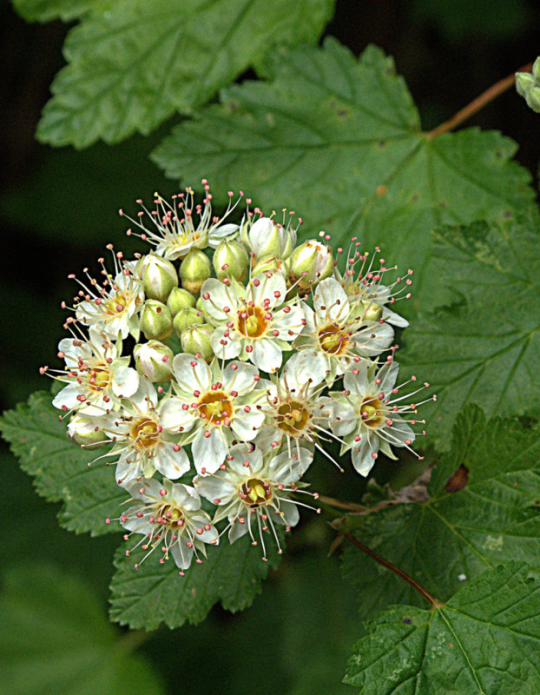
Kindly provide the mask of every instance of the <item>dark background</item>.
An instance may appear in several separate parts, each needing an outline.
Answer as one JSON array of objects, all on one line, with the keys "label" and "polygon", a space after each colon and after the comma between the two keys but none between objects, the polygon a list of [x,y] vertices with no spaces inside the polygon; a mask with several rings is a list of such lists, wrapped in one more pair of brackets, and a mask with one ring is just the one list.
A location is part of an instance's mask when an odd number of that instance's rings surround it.
[{"label": "dark background", "polygon": [[[110,241],[130,252],[117,211],[139,197],[148,199],[157,189],[165,196],[176,189],[146,157],[171,126],[171,121],[149,139],[136,136],[114,148],[101,144],[79,153],[70,148],[56,150],[39,144],[33,136],[54,75],[63,64],[61,49],[68,26],[56,22],[45,25],[28,25],[15,14],[8,2],[0,0],[0,232],[1,236],[0,269],[2,316],[0,323],[0,407],[12,407],[36,389],[49,389],[49,383],[37,373],[40,365],[54,362],[64,316],[58,305],[75,291],[66,278],[102,254],[104,245]],[[180,677],[184,693],[223,692],[335,693],[353,691],[339,684],[351,645],[360,634],[357,600],[352,589],[340,579],[336,559],[325,558],[332,535],[318,519],[305,522],[291,540],[291,546],[279,572],[272,575],[252,610],[234,617],[217,608],[201,627],[160,634],[144,646],[157,668],[163,672],[171,692],[176,692]],[[540,51],[540,7],[530,0],[338,0],[335,17],[325,33],[335,36],[357,55],[372,42],[393,56],[421,112],[426,131],[444,121],[494,83],[536,58]],[[118,537],[95,539],[71,535],[57,527],[57,506],[41,502],[6,450],[0,451],[4,483],[14,492],[2,506],[0,560],[4,568],[23,559],[46,558],[87,577],[105,601],[112,568],[110,560]],[[540,154],[539,119],[512,88],[465,124],[500,130],[520,144],[518,160],[536,176]],[[361,493],[361,483],[350,475],[344,497],[351,499]],[[328,494],[335,494],[334,470],[317,482]],[[377,469],[381,481],[390,477],[383,465]],[[210,673],[205,665],[209,653],[215,666]]]}]

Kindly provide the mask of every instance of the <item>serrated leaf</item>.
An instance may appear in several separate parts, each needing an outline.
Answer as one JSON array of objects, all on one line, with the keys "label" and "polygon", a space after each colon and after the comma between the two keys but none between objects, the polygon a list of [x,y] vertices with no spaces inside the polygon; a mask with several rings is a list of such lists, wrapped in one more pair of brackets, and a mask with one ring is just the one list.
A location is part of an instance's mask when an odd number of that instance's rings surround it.
[{"label": "serrated leaf", "polygon": [[446,448],[445,442],[456,414],[465,402],[476,402],[482,405],[488,415],[522,415],[537,407],[540,387],[540,283],[537,268],[540,263],[540,236],[537,217],[533,220],[511,225],[477,224],[467,228],[446,228],[435,233],[434,253],[437,260],[437,275],[441,283],[461,297],[461,302],[432,313],[411,323],[404,340],[406,347],[403,353],[404,372],[417,374],[430,383],[437,394],[437,403],[426,404],[423,414],[428,423],[428,434],[442,448]]},{"label": "serrated leaf", "polygon": [[517,147],[512,141],[493,131],[481,132],[475,128],[431,138],[421,131],[418,113],[402,78],[396,75],[393,60],[371,46],[357,59],[344,47],[329,38],[322,49],[299,49],[278,51],[268,69],[269,83],[249,82],[223,90],[220,105],[212,105],[198,112],[193,120],[180,123],[154,153],[154,160],[171,176],[193,184],[203,176],[218,184],[224,196],[227,190],[245,190],[267,213],[285,206],[295,210],[306,220],[303,236],[315,236],[321,228],[333,234],[333,244],[345,246],[353,233],[361,239],[365,248],[382,245],[387,261],[415,269],[420,282],[415,283],[415,297],[426,307],[442,298],[435,279],[425,270],[429,255],[429,231],[439,224],[467,223],[477,219],[498,219],[531,202],[535,193],[527,186],[531,175],[516,163],[509,161]]},{"label": "serrated leaf", "polygon": [[[446,600],[463,582],[476,578],[481,572],[502,562],[527,560],[540,566],[540,442],[537,432],[526,428],[516,421],[494,418],[486,423],[484,413],[477,406],[468,406],[459,416],[455,424],[452,448],[436,465],[428,489],[429,499],[424,502],[389,507],[358,519],[356,534],[366,545],[404,570],[442,600]],[[361,589],[361,616],[370,615],[382,605],[397,601],[418,604],[421,599],[409,586],[359,552],[356,548],[347,547],[344,554],[343,569],[345,576]],[[467,484],[456,492],[448,492],[447,483],[462,465],[467,469]]]},{"label": "serrated leaf", "polygon": [[82,16],[91,10],[94,10],[100,6],[100,0],[12,0],[15,10],[27,21],[32,22],[36,21],[41,22],[46,22],[57,19],[67,22]]},{"label": "serrated leaf", "polygon": [[406,606],[396,606],[378,615],[376,619],[366,625],[369,634],[358,642],[354,648],[355,654],[349,661],[345,683],[361,688],[361,695],[504,695],[536,695],[540,690],[540,673],[538,655],[540,640],[540,580],[522,564],[513,563],[486,572],[473,583],[457,592],[448,603],[430,611]]},{"label": "serrated leaf", "polygon": [[53,692],[69,695],[122,695],[127,692],[160,695],[163,691],[158,677],[143,657],[130,655],[129,635],[122,640],[118,632],[108,622],[102,605],[83,581],[63,571],[42,565],[33,565],[12,570],[7,574],[0,602],[2,618],[0,622],[0,661],[2,673],[0,684],[0,694],[48,695]]},{"label": "serrated leaf", "polygon": [[146,135],[175,111],[189,112],[213,96],[216,91],[233,80],[261,57],[274,42],[315,42],[333,12],[334,0],[239,0],[126,0],[120,3],[112,0],[70,32],[65,45],[65,56],[69,64],[61,70],[52,85],[53,97],[46,106],[38,128],[38,139],[53,145],[71,144],[78,148],[86,147],[101,138],[109,143],[119,142],[137,130]]},{"label": "serrated leaf", "polygon": [[[117,570],[111,584],[111,618],[121,624],[135,628],[156,629],[162,622],[171,628],[176,628],[187,622],[194,624],[201,622],[215,603],[220,602],[225,609],[235,612],[249,606],[261,589],[261,581],[267,576],[269,567],[277,568],[280,560],[276,546],[270,538],[267,544],[267,562],[262,561],[261,546],[253,547],[247,534],[232,545],[224,538],[218,547],[209,547],[208,556],[200,565],[194,562],[183,578],[172,560],[160,565],[155,554],[140,563],[145,551],[134,552],[126,559],[125,547],[120,548],[115,559]],[[134,563],[139,563],[139,570],[134,570]]]},{"label": "serrated leaf", "polygon": [[104,468],[104,464],[87,465],[106,451],[100,448],[99,453],[84,451],[66,438],[66,424],[59,422],[58,415],[59,411],[52,406],[50,393],[38,392],[30,397],[28,404],[20,404],[13,410],[5,412],[0,420],[0,427],[3,437],[10,443],[12,452],[19,458],[22,470],[35,477],[36,492],[50,501],[61,501],[65,504],[58,518],[64,527],[75,532],[90,532],[93,536],[118,530],[105,523],[105,518],[117,516],[120,503],[126,500],[126,492],[116,484],[112,471]]}]

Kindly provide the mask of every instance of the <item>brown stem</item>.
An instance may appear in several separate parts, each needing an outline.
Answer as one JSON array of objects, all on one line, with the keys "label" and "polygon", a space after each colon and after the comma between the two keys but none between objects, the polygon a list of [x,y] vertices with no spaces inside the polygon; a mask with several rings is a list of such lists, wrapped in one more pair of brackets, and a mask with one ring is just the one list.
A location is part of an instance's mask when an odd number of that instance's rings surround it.
[{"label": "brown stem", "polygon": [[[430,140],[443,133],[451,131],[468,119],[501,94],[513,86],[515,82],[515,73],[501,79],[462,109],[456,113],[453,117],[441,124],[431,131],[426,133],[426,137]],[[518,70],[517,72],[531,72],[533,63],[531,62]]]},{"label": "brown stem", "polygon": [[404,571],[394,565],[389,561],[372,550],[350,533],[345,533],[344,537],[352,544],[374,560],[391,571],[406,582],[413,588],[434,608],[444,605],[434,597],[423,587],[415,580]]},{"label": "brown stem", "polygon": [[350,502],[339,500],[335,498],[320,495],[318,499],[322,503],[338,509],[342,509],[350,511],[363,512],[367,510],[367,506],[360,505]]}]

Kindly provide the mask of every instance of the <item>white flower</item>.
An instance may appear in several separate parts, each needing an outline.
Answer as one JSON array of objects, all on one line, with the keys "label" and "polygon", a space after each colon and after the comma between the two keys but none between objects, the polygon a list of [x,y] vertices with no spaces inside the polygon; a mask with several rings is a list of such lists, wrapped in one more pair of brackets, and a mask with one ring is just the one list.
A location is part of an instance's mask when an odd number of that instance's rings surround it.
[{"label": "white flower", "polygon": [[315,291],[313,300],[314,310],[303,304],[306,321],[306,325],[295,344],[298,349],[313,348],[324,355],[327,365],[329,383],[345,372],[353,362],[357,363],[364,357],[377,356],[390,346],[394,335],[393,329],[382,320],[366,320],[358,306],[351,302],[339,282],[333,278],[327,278],[319,283]]},{"label": "white flower", "polygon": [[182,576],[190,566],[194,555],[199,563],[198,553],[206,554],[205,544],[218,545],[219,536],[208,514],[201,510],[201,500],[195,488],[178,483],[173,485],[168,479],[160,483],[154,480],[141,479],[137,482],[132,482],[125,487],[131,495],[135,504],[127,509],[119,518],[122,526],[131,533],[123,537],[127,540],[131,534],[142,534],[143,539],[126,554],[130,553],[140,545],[147,553],[141,562],[157,548],[161,550],[162,556],[160,560],[161,565],[172,556]]},{"label": "white flower", "polygon": [[54,377],[67,385],[56,396],[53,401],[54,406],[65,411],[76,411],[85,416],[101,416],[113,409],[119,409],[120,398],[128,398],[136,392],[139,385],[139,376],[135,369],[129,367],[130,357],[121,357],[122,351],[121,341],[113,344],[108,337],[97,330],[90,328],[88,341],[74,337],[60,340],[58,356],[65,360],[66,370]]},{"label": "white flower", "polygon": [[[157,254],[170,260],[183,259],[192,248],[205,249],[208,245],[215,249],[221,240],[234,236],[240,230],[237,224],[222,224],[223,220],[232,212],[241,198],[234,205],[230,203],[222,218],[213,216],[211,202],[212,198],[207,181],[203,179],[205,194],[203,205],[195,205],[192,189],[188,187],[185,192],[172,197],[172,204],[167,202],[157,194],[155,199],[156,211],[150,212],[143,206],[144,211],[157,229],[146,229],[142,220],[143,212],[139,213],[137,221],[125,215],[121,209],[119,214],[126,217],[144,232],[138,236],[154,246]],[[194,216],[198,217],[198,223],[194,222]],[[229,191],[229,199],[234,194]]]},{"label": "white flower", "polygon": [[[415,413],[418,406],[422,404],[400,404],[404,397],[410,398],[429,384],[405,396],[398,395],[400,390],[405,384],[395,388],[399,367],[395,361],[389,361],[379,368],[373,363],[363,362],[344,376],[344,392],[329,394],[335,398],[333,404],[329,404],[340,417],[334,420],[333,429],[336,434],[343,437],[342,454],[349,449],[352,451],[352,464],[362,476],[367,476],[374,464],[379,451],[395,459],[391,446],[410,448],[416,436],[411,426],[416,424],[416,420],[405,421],[401,416],[402,413]],[[411,381],[416,381],[414,376]]]},{"label": "white flower", "polygon": [[202,474],[215,472],[224,460],[233,441],[251,441],[256,435],[265,417],[254,406],[264,397],[264,393],[256,388],[259,377],[257,370],[254,366],[232,362],[223,369],[215,358],[210,366],[203,359],[187,354],[180,354],[173,359],[174,385],[176,395],[169,399],[163,409],[163,423],[168,430],[183,434],[181,440],[184,445],[191,443],[194,462],[198,472]]},{"label": "white flower", "polygon": [[[335,276],[342,286],[352,302],[361,304],[365,318],[374,317],[382,317],[386,322],[398,327],[405,328],[409,325],[408,321],[390,309],[388,305],[393,306],[398,300],[409,299],[411,295],[408,289],[412,282],[410,276],[414,273],[409,269],[405,278],[398,277],[395,281],[389,284],[382,284],[384,277],[388,272],[396,270],[396,267],[389,268],[385,266],[385,259],[379,258],[379,268],[375,268],[375,261],[380,249],[376,247],[376,253],[371,256],[367,253],[362,254],[356,250],[356,246],[347,259],[346,271],[342,274],[335,268]],[[359,262],[361,267],[356,267]]]},{"label": "white flower", "polygon": [[313,453],[303,448],[291,458],[287,452],[276,455],[271,449],[264,456],[260,449],[239,444],[231,449],[226,465],[213,475],[202,477],[197,476],[193,481],[200,494],[219,507],[214,517],[214,524],[224,518],[228,518],[229,538],[231,543],[249,532],[253,544],[257,545],[254,534],[254,527],[263,548],[263,560],[266,560],[266,550],[262,533],[271,530],[281,553],[275,523],[285,525],[288,529],[298,523],[299,517],[297,506],[308,506],[289,499],[290,492],[296,492],[304,485],[298,482],[302,474],[309,466],[313,459]]},{"label": "white flower", "polygon": [[121,262],[122,253],[114,255],[115,267],[114,275],[109,274],[104,265],[104,259],[98,259],[102,266],[105,279],[101,285],[87,274],[90,289],[80,282],[84,290],[79,293],[75,307],[76,318],[86,326],[93,327],[113,338],[121,337],[126,338],[130,333],[137,341],[139,336],[138,313],[143,306],[145,297],[141,281],[133,275],[133,264]]},{"label": "white flower", "polygon": [[156,470],[169,479],[177,479],[189,470],[190,462],[186,452],[182,448],[178,441],[179,437],[167,426],[165,414],[169,401],[166,397],[158,402],[157,391],[153,385],[141,378],[139,388],[131,398],[123,402],[124,408],[120,413],[110,413],[107,425],[102,428],[115,445],[108,456],[121,454],[116,469],[116,479],[118,484],[124,486],[135,480],[152,477]]},{"label": "white flower", "polygon": [[296,301],[286,302],[287,287],[284,275],[280,271],[261,273],[251,279],[246,287],[233,280],[229,283],[224,283],[214,279],[207,280],[202,287],[201,293],[206,319],[216,327],[211,340],[213,351],[219,358],[226,359],[238,358],[243,361],[250,360],[261,370],[270,373],[277,371],[282,363],[282,351],[291,349],[290,344],[299,334],[305,322],[302,311]]},{"label": "white flower", "polygon": [[266,390],[266,400],[258,407],[265,415],[265,422],[254,443],[264,448],[271,446],[276,448],[284,444],[290,459],[293,453],[298,453],[301,445],[314,446],[341,468],[320,444],[320,440],[328,440],[329,432],[329,417],[335,417],[334,412],[328,405],[329,399],[321,399],[320,395],[326,386],[326,361],[320,353],[307,349],[292,356],[286,364],[279,378],[275,377],[270,381],[261,382],[259,388]]}]

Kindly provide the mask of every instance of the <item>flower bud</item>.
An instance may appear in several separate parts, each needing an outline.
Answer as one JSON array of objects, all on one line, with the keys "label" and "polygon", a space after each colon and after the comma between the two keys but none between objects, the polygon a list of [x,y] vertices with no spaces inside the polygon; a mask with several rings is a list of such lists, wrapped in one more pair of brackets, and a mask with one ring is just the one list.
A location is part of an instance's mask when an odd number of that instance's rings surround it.
[{"label": "flower bud", "polygon": [[170,337],[173,333],[172,317],[170,311],[166,305],[156,300],[147,300],[144,305],[142,310],[140,322],[140,328],[148,340],[164,340]]},{"label": "flower bud", "polygon": [[286,277],[288,276],[288,267],[286,262],[276,256],[268,255],[257,258],[252,271],[252,278],[263,272],[273,272],[277,270],[283,272]]},{"label": "flower bud", "polygon": [[75,443],[81,446],[94,448],[102,444],[110,442],[110,440],[107,436],[96,424],[96,419],[76,414],[71,417],[67,430],[68,437]]},{"label": "flower bud", "polygon": [[180,270],[180,277],[182,282],[182,286],[192,294],[198,296],[203,283],[211,276],[211,261],[201,249],[192,248],[181,263]]},{"label": "flower bud", "polygon": [[535,112],[540,113],[540,58],[537,58],[532,69],[532,73],[516,73],[515,78],[516,89],[519,94],[524,97],[529,107]]},{"label": "flower bud", "polygon": [[217,247],[214,253],[213,259],[213,263],[217,278],[220,280],[227,278],[233,278],[240,282],[244,281],[247,275],[248,263],[248,254],[245,247],[241,242],[223,240]]},{"label": "flower bud", "polygon": [[372,300],[367,300],[363,299],[358,301],[353,307],[349,315],[349,319],[359,319],[363,321],[379,321],[382,316],[383,308]]},{"label": "flower bud", "polygon": [[272,255],[285,259],[290,255],[296,243],[297,234],[295,230],[277,223],[272,218],[262,217],[251,225],[251,220],[246,223],[242,230],[242,239],[245,244],[255,255],[257,259],[263,256]]},{"label": "flower bud", "polygon": [[173,317],[182,309],[187,308],[191,308],[195,306],[196,300],[192,294],[185,289],[177,287],[172,289],[172,290],[167,300],[167,305]]},{"label": "flower bud", "polygon": [[168,347],[162,343],[156,340],[152,340],[147,343],[135,345],[134,354],[137,372],[152,382],[164,382],[169,381],[172,377],[171,365],[174,355],[173,351]]},{"label": "flower bud", "polygon": [[181,336],[182,332],[194,325],[201,325],[205,323],[205,319],[202,312],[193,307],[183,309],[174,317],[173,324],[174,329],[179,337]]},{"label": "flower bud", "polygon": [[203,358],[209,363],[215,355],[211,345],[211,338],[213,331],[212,327],[207,324],[205,325],[196,325],[189,328],[184,331],[181,336],[182,349],[187,353],[194,354],[200,353]]},{"label": "flower bud", "polygon": [[332,275],[334,267],[333,258],[332,254],[328,246],[317,240],[312,239],[305,242],[300,246],[294,250],[289,260],[289,276],[292,284],[297,283],[298,291],[309,291],[322,280]]},{"label": "flower bud", "polygon": [[152,253],[141,258],[137,265],[137,273],[142,280],[145,294],[147,298],[157,300],[161,302],[166,302],[173,288],[178,287],[178,276],[174,265],[169,261]]}]

